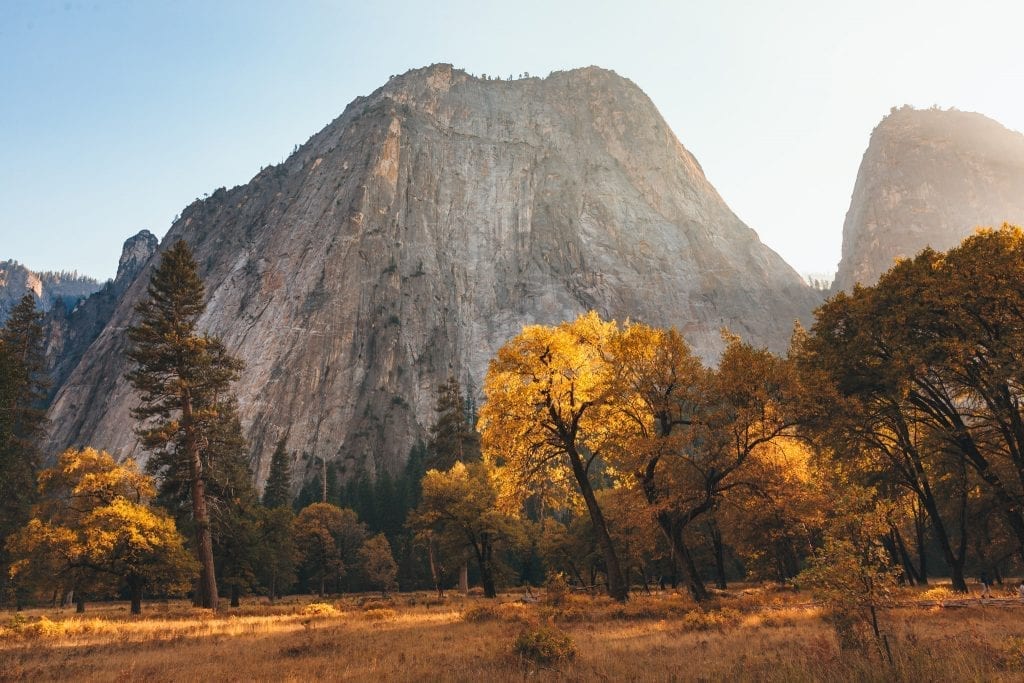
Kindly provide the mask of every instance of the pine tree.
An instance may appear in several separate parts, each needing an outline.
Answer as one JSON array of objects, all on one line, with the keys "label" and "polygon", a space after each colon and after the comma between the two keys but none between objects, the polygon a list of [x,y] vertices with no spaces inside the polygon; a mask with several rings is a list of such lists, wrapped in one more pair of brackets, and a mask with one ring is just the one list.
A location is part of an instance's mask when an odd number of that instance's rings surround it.
[{"label": "pine tree", "polygon": [[291,481],[289,457],[285,448],[285,440],[283,437],[278,443],[272,456],[270,469],[263,495],[263,505],[268,508],[288,507],[291,502]]},{"label": "pine tree", "polygon": [[135,307],[140,321],[128,331],[132,346],[127,355],[136,365],[126,378],[140,393],[140,404],[132,413],[141,422],[138,432],[144,446],[154,453],[155,467],[169,487],[187,488],[200,572],[198,605],[216,609],[218,601],[210,510],[207,490],[218,421],[226,405],[225,399],[230,383],[237,378],[242,363],[229,355],[220,339],[197,333],[197,322],[205,307],[203,285],[190,249],[185,242],[179,240],[165,253],[147,286],[148,298]]},{"label": "pine tree", "polygon": [[447,471],[455,462],[471,462],[479,459],[479,437],[467,416],[466,405],[458,380],[451,375],[446,382],[438,387],[436,408],[437,418],[430,430],[431,438],[429,445],[430,456],[429,467]]},{"label": "pine tree", "polygon": [[43,335],[40,321],[42,316],[36,309],[32,294],[26,294],[14,308],[0,333],[0,578],[0,605],[8,595],[8,560],[2,540],[28,522],[36,493],[36,477],[41,461],[38,443],[46,422],[43,408],[47,386],[44,372]]}]

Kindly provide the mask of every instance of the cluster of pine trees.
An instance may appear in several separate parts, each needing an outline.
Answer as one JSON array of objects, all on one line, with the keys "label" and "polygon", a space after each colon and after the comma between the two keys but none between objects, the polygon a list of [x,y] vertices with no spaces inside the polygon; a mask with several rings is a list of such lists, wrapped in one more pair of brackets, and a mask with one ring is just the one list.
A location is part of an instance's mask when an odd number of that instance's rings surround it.
[{"label": "cluster of pine trees", "polygon": [[415,446],[401,473],[379,472],[345,481],[327,461],[294,499],[286,440],[277,445],[262,498],[256,492],[231,387],[242,367],[217,338],[201,334],[195,325],[204,308],[203,286],[187,246],[181,241],[164,254],[130,334],[140,439],[150,455],[145,471],[92,449],[70,450],[41,472],[44,383],[39,317],[29,296],[15,309],[0,335],[0,495],[4,599],[18,602],[71,590],[78,599],[124,594],[138,611],[143,595],[190,593],[197,605],[215,608],[224,592],[235,606],[242,595],[256,593],[273,599],[285,593],[466,588],[473,581],[490,598],[504,585],[538,585],[551,577],[625,601],[632,587],[684,583],[698,601],[736,578],[768,579],[856,590],[949,575],[955,590],[965,591],[971,570],[998,577],[1022,567],[1024,539],[1024,231],[1006,226],[977,234],[945,254],[928,250],[895,266],[877,285],[834,296],[819,309],[810,330],[796,329],[789,355],[780,357],[728,335],[717,367],[705,367],[675,330],[604,321],[593,312],[557,326],[529,326],[500,349],[488,370],[479,417],[454,377],[438,389],[436,418],[428,443]]}]

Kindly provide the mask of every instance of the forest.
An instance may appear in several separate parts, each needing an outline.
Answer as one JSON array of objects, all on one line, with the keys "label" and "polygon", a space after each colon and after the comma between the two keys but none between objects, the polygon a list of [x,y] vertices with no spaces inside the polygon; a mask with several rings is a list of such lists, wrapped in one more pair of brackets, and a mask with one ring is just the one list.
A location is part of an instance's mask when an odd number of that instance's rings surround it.
[{"label": "forest", "polygon": [[[555,326],[525,326],[490,362],[479,405],[454,377],[436,389],[436,420],[400,472],[368,472],[346,481],[329,461],[304,485],[292,470],[298,456],[278,443],[263,491],[257,492],[232,387],[242,367],[222,342],[198,329],[206,294],[187,243],[166,250],[128,332],[133,370],[125,378],[138,392],[137,434],[148,456],[144,466],[85,445],[56,455],[41,452],[47,390],[39,314],[31,297],[21,300],[0,332],[0,603],[8,616],[71,605],[79,615],[127,600],[131,616],[164,609],[179,597],[215,615],[257,604],[302,620],[307,646],[317,619],[340,618],[357,603],[385,620],[407,618],[393,606],[408,593],[410,616],[461,599],[458,620],[466,628],[513,624],[515,653],[541,667],[572,660],[596,634],[569,636],[562,627],[593,618],[649,618],[694,632],[732,628],[774,604],[791,628],[809,604],[838,651],[860,653],[852,662],[875,662],[892,677],[929,676],[927,658],[914,655],[911,618],[901,631],[896,625],[909,599],[954,606],[973,595],[1017,603],[1016,580],[1024,571],[1024,230],[1008,225],[979,231],[945,253],[928,249],[897,263],[874,285],[831,295],[808,328],[795,327],[788,355],[775,355],[723,330],[724,351],[713,368],[700,362],[677,330],[603,319],[594,311]],[[1021,667],[1024,640],[1015,635],[988,658],[991,666]],[[5,629],[14,635],[45,632],[42,621],[16,616]],[[541,610],[536,620],[521,617],[519,608]],[[854,670],[837,668],[837,681]]]}]

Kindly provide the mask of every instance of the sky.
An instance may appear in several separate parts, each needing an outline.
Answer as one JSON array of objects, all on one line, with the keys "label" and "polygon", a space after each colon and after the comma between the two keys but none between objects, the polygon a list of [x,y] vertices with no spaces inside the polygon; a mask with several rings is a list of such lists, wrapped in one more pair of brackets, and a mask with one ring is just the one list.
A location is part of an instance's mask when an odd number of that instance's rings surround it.
[{"label": "sky", "polygon": [[1024,2],[1009,0],[707,1],[563,1],[476,2],[189,0],[0,0],[0,260],[14,258],[34,270],[76,270],[103,280],[114,275],[123,240],[145,227],[161,238],[184,206],[219,187],[245,183],[264,166],[276,163],[343,111],[348,102],[381,86],[391,75],[441,61],[474,73],[547,75],[550,71],[597,64],[630,78],[650,96],[682,143],[697,157],[712,184],[740,217],[801,273],[833,273],[839,260],[842,226],[860,161],[872,129],[893,106],[948,107],[980,112],[1024,132],[1024,67],[1020,39]]}]

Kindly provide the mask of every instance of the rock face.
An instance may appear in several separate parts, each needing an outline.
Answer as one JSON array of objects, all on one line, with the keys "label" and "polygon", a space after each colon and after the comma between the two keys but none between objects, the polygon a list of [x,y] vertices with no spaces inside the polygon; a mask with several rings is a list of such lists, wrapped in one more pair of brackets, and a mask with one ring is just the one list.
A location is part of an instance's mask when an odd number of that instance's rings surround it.
[{"label": "rock face", "polygon": [[940,251],[953,247],[979,226],[998,226],[1005,222],[1020,224],[1024,219],[1024,137],[979,114],[958,111],[918,110],[905,107],[890,114],[876,127],[863,158],[844,225],[842,257],[832,291],[850,290],[856,282],[871,286],[900,257],[911,257],[928,245]]},{"label": "rock face", "polygon": [[[286,435],[289,450],[335,460],[345,477],[361,469],[398,468],[432,420],[436,386],[452,374],[477,393],[494,351],[526,323],[557,323],[593,307],[605,316],[679,327],[703,358],[713,359],[722,347],[719,330],[725,326],[756,343],[783,351],[796,319],[806,320],[821,297],[731,212],[641,90],[616,74],[595,67],[514,81],[484,81],[442,64],[397,76],[368,97],[360,97],[281,165],[264,169],[247,185],[220,191],[186,208],[160,247],[184,238],[192,247],[207,287],[208,305],[201,324],[247,364],[236,390],[258,480],[264,480],[275,441]],[[109,322],[58,393],[51,409],[51,449],[84,443],[139,457],[129,410],[138,400],[124,379],[125,332],[156,259],[151,259],[145,272],[132,283]]]},{"label": "rock face", "polygon": [[83,355],[111,319],[123,295],[148,261],[157,252],[158,240],[149,230],[144,230],[127,240],[124,244],[115,279],[104,284],[101,288],[70,308],[60,301],[50,309],[44,319],[44,329],[47,367],[51,382],[51,391],[56,392],[63,384],[73,369],[77,366]]},{"label": "rock face", "polygon": [[34,272],[14,260],[0,262],[0,325],[6,320],[11,309],[22,299],[27,291],[33,294],[38,308],[46,312],[58,304],[72,306],[79,300],[86,297],[100,289],[100,283],[93,279],[74,272]]}]

